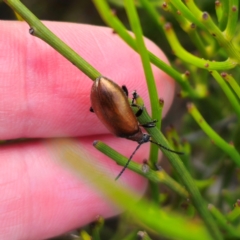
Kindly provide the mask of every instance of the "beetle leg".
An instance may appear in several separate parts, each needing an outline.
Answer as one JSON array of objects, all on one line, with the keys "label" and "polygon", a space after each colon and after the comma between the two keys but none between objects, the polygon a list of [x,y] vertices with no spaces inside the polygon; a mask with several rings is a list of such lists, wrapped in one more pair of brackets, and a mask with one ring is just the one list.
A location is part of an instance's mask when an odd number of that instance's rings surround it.
[{"label": "beetle leg", "polygon": [[138,108],[138,110],[135,114],[136,117],[139,117],[142,113],[144,108],[143,107],[138,105],[134,103],[132,103],[131,106],[134,107]]},{"label": "beetle leg", "polygon": [[142,114],[143,110],[144,109],[138,106],[139,108],[137,112],[135,114],[136,117],[138,117]]},{"label": "beetle leg", "polygon": [[151,128],[157,126],[154,124],[158,121],[157,120],[153,120],[153,121],[143,124],[141,124],[139,125],[145,128]]},{"label": "beetle leg", "polygon": [[91,106],[90,108],[90,112],[94,112],[93,108]]},{"label": "beetle leg", "polygon": [[133,107],[137,107],[138,109],[138,110],[135,114],[136,117],[138,117],[142,114],[143,110],[143,107],[138,105],[135,103],[134,104],[135,101],[138,97],[137,91],[135,89],[132,94],[132,101],[131,106]]},{"label": "beetle leg", "polygon": [[122,89],[128,98],[128,90],[126,86],[124,85],[123,84]]},{"label": "beetle leg", "polygon": [[137,99],[138,95],[135,89],[132,94],[133,95],[132,100],[132,105],[133,105],[135,100]]},{"label": "beetle leg", "polygon": [[133,102],[135,102],[135,101],[138,97],[137,91],[135,89],[132,94],[133,95],[132,100],[131,106],[139,108],[137,109],[139,110],[135,113],[136,117],[138,117],[142,114],[143,110],[143,106],[140,106]]},{"label": "beetle leg", "polygon": [[126,169],[128,166],[132,158],[136,152],[140,147],[143,143],[140,143],[136,148],[130,157],[121,171],[115,179],[116,180],[120,179],[119,178]]}]

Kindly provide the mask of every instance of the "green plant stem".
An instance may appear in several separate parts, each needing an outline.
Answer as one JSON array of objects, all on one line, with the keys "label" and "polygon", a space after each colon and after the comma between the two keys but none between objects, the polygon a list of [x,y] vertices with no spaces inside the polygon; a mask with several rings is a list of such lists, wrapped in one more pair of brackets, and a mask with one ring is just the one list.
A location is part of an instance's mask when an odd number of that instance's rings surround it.
[{"label": "green plant stem", "polygon": [[90,78],[94,80],[101,75],[100,73],[81,57],[67,45],[54,34],[30,11],[18,0],[4,0],[5,3],[9,6],[25,20],[29,25],[31,29],[33,35],[41,39],[47,43],[51,46],[67,59],[71,62],[79,69],[84,73]]},{"label": "green plant stem", "polygon": [[[183,187],[169,176],[164,170],[156,171],[152,170],[149,166],[144,163],[145,164],[140,164],[133,161],[131,161],[128,166],[129,169],[145,177],[151,182],[159,184],[160,183],[164,184],[170,188],[172,190],[184,198],[188,198],[189,196],[188,192],[186,191],[184,187]],[[115,161],[120,165],[124,167],[128,159],[104,143],[100,141],[95,141],[94,143],[94,147]]]},{"label": "green plant stem", "polygon": [[193,0],[184,0],[185,3],[188,8],[195,17],[200,18],[198,17],[202,15],[202,13],[195,3],[195,1]]},{"label": "green plant stem", "polygon": [[[102,18],[106,23],[108,25],[113,28],[116,33],[132,48],[136,51],[137,51],[137,47],[136,42],[126,29],[123,24],[119,21],[117,17],[113,15],[106,1],[107,0],[93,0],[93,2],[98,11]],[[150,52],[148,50],[149,57],[151,62],[156,66],[165,72],[174,79],[181,85],[183,93],[182,95],[191,97],[192,98],[198,98],[202,97],[190,86],[189,82],[182,79],[182,75],[170,66],[169,65],[165,63],[156,56]]]},{"label": "green plant stem", "polygon": [[190,38],[192,42],[196,47],[203,58],[205,58],[205,59],[209,57],[210,53],[210,51],[208,51],[208,47],[204,44],[198,33],[196,28],[194,27],[189,26],[189,28],[188,33]]},{"label": "green plant stem", "polygon": [[231,41],[234,36],[234,35],[236,31],[238,19],[238,12],[239,10],[238,3],[239,5],[238,0],[229,0],[229,12],[228,17],[227,24],[226,28],[224,32],[225,36],[228,41]]},{"label": "green plant stem", "polygon": [[[156,151],[155,148],[158,147],[154,144],[151,144],[150,149],[149,159],[153,159],[157,161],[149,161],[149,164],[152,169],[156,169],[157,162],[159,158],[159,154],[158,156],[159,151]],[[160,198],[159,189],[159,185],[154,183],[150,182],[150,185],[149,183],[152,198],[155,203],[159,204],[161,200]],[[162,117],[162,113],[164,104],[164,101],[160,99],[159,102],[159,120],[160,118],[159,125],[159,129],[161,129],[161,125],[162,121],[161,122]]]},{"label": "green plant stem", "polygon": [[[166,5],[167,9],[164,6],[163,9],[171,12],[177,20],[184,31],[188,33],[192,41],[196,46],[202,55],[203,57],[207,58],[208,55],[206,46],[204,46],[204,45],[198,34],[196,30],[196,27],[193,28],[191,22],[190,22],[180,14],[178,14],[178,12],[174,6],[171,7],[171,5]],[[147,12],[149,17],[159,26],[159,29],[164,32],[163,29],[163,21],[160,20],[159,15],[159,14],[151,3],[147,0],[140,0],[141,3],[144,8]]]},{"label": "green plant stem", "polygon": [[214,217],[217,221],[220,227],[227,233],[228,237],[239,239],[240,238],[240,234],[238,230],[232,227],[228,222],[226,218],[222,214],[214,205],[210,204],[208,208]]},{"label": "green plant stem", "polygon": [[[177,9],[174,6],[170,8],[171,10],[171,12],[175,18],[179,23],[181,27],[189,36],[192,42],[196,47],[200,53],[202,57],[206,59],[207,58],[209,57],[209,53],[208,48],[204,42],[202,40],[199,35],[197,31],[196,25],[188,21],[183,15],[178,13]],[[145,1],[147,0],[143,0]]]},{"label": "green plant stem", "polygon": [[199,189],[200,190],[202,190],[207,189],[215,183],[216,183],[216,179],[214,176],[208,179],[199,180],[195,180],[195,182],[197,186]]},{"label": "green plant stem", "polygon": [[236,149],[231,145],[226,142],[211,128],[197,109],[194,105],[195,104],[189,104],[188,106],[188,110],[189,112],[201,128],[209,137],[214,143],[217,146],[222,149],[225,153],[229,155],[234,162],[239,166],[240,166],[240,156]]},{"label": "green plant stem", "polygon": [[221,70],[234,68],[237,64],[236,60],[229,59],[223,62],[213,62],[208,60],[202,59],[199,58],[191,54],[182,47],[178,40],[170,23],[165,24],[165,34],[168,40],[175,55],[184,61],[190,63],[188,64],[192,64],[197,67],[209,70]]},{"label": "green plant stem", "polygon": [[240,200],[237,200],[235,204],[234,205],[234,209],[230,212],[226,215],[228,216],[226,216],[228,221],[233,222],[237,220],[238,218],[239,220],[240,214]]},{"label": "green plant stem", "polygon": [[218,83],[224,92],[228,99],[234,109],[236,114],[237,114],[238,118],[239,120],[240,118],[240,113],[239,102],[235,95],[233,94],[232,90],[231,90],[226,82],[222,77],[217,71],[212,71],[211,73],[212,75]]},{"label": "green plant stem", "polygon": [[[221,20],[223,15],[223,11],[222,4],[220,1],[215,1],[215,9],[218,21],[219,23]],[[222,28],[221,30],[223,30]]]},{"label": "green plant stem", "polygon": [[[137,50],[140,55],[145,75],[149,93],[150,99],[151,108],[152,116],[153,119],[159,119],[160,114],[159,99],[155,82],[151,67],[147,50],[143,39],[143,35],[138,16],[135,7],[133,0],[124,0],[126,10],[131,27],[135,35],[136,42],[137,46]],[[155,124],[159,127],[159,121]]]},{"label": "green plant stem", "polygon": [[[203,12],[198,9],[195,4],[193,0],[187,0],[186,2],[187,6],[191,9],[189,9],[179,0],[168,0],[178,9],[180,9],[181,13],[189,20],[197,24],[198,24],[201,28],[206,30],[217,40],[219,44],[228,54],[231,59],[239,64],[240,64],[240,54],[238,50],[234,44],[226,38],[225,34],[217,27],[207,12]],[[236,16],[234,16],[232,21],[234,22],[233,27],[229,28],[232,34],[233,30],[235,27]],[[235,3],[236,0],[230,0]],[[217,70],[224,70],[222,69],[214,69]],[[199,25],[199,21],[202,24],[200,25]],[[197,23],[196,21],[197,18]]]},{"label": "green plant stem", "polygon": [[[160,112],[159,99],[153,74],[152,71],[149,59],[149,55],[147,51],[146,47],[144,43],[143,35],[141,27],[137,13],[135,7],[133,0],[125,0],[124,3],[125,7],[131,27],[135,35],[137,50],[140,55],[145,75],[149,93],[151,106],[152,118],[158,120],[156,124],[156,125],[159,129],[160,126],[159,121]],[[153,165],[158,161],[158,147],[153,145],[151,147],[150,156],[150,160]],[[158,186],[151,186],[152,192],[155,197],[156,202],[159,202],[158,195],[159,197],[158,190]]]},{"label": "green plant stem", "polygon": [[240,97],[240,87],[237,82],[232,76],[232,75],[226,73],[222,73],[221,76],[228,82],[232,89],[238,97],[239,99]]},{"label": "green plant stem", "polygon": [[[199,191],[189,173],[186,169],[183,163],[180,159],[177,154],[168,151],[162,148],[161,149],[161,150],[168,159],[170,163],[178,175],[179,178],[185,186],[189,193],[196,209],[197,209],[200,215],[204,221],[209,231],[215,240],[222,239],[222,237],[216,225],[214,220],[208,210],[205,201],[203,200],[201,195]],[[171,148],[163,135],[159,130],[158,128],[146,128],[147,131],[155,141],[170,149]],[[140,117],[138,117],[139,122],[142,123],[151,122],[151,118],[150,117],[145,110],[143,112]]]},{"label": "green plant stem", "polygon": [[228,0],[226,1],[217,1],[215,2],[216,6],[216,11],[220,13],[216,13],[219,14],[220,18],[218,19],[219,23],[219,28],[223,31],[226,27],[228,19],[228,4],[229,6]]},{"label": "green plant stem", "polygon": [[204,24],[200,23],[202,22],[198,20],[200,19],[198,19],[196,14],[191,12],[181,0],[167,0],[166,2],[170,3],[175,6],[175,8],[179,10],[183,16],[187,18],[190,22],[194,23],[198,26],[203,29],[205,29],[205,28]]},{"label": "green plant stem", "polygon": [[[191,172],[190,169],[190,149],[188,148],[186,148],[181,145],[181,141],[179,136],[175,129],[173,127],[169,127],[166,133],[166,137],[169,143],[172,147],[172,149],[173,149],[180,152],[184,152],[184,154],[180,156],[181,159],[184,165],[189,172]],[[185,145],[186,147],[186,143],[185,141]],[[190,147],[189,144],[188,146]]]},{"label": "green plant stem", "polygon": [[208,13],[204,12],[203,12],[201,17],[202,21],[206,26],[208,30],[209,33],[216,39],[219,44],[227,53],[230,59],[232,59],[232,61],[234,61],[238,64],[240,64],[240,54],[238,50],[234,44],[226,38],[225,34],[222,32],[220,30],[215,24]]},{"label": "green plant stem", "polygon": [[92,224],[92,239],[97,240],[101,240],[100,234],[101,236],[101,231],[104,225],[104,218],[102,216],[98,216],[96,221]]}]

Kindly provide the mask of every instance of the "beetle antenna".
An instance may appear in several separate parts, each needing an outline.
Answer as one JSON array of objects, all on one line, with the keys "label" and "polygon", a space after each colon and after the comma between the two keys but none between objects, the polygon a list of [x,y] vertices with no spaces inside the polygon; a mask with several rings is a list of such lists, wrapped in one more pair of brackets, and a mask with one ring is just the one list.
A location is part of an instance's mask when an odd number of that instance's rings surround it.
[{"label": "beetle antenna", "polygon": [[129,164],[132,158],[136,152],[140,147],[142,144],[143,143],[139,144],[131,155],[130,157],[121,171],[115,179],[116,180],[118,180],[123,173],[125,171]]},{"label": "beetle antenna", "polygon": [[171,152],[181,155],[182,155],[185,153],[177,151],[176,151],[168,148],[158,143],[151,140],[149,140],[150,142],[155,144],[168,151]]}]

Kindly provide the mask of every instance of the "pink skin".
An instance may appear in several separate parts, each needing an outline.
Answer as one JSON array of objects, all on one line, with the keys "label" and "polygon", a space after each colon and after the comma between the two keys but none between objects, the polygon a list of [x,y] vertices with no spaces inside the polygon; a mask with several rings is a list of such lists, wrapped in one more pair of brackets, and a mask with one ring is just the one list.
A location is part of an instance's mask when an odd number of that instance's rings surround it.
[{"label": "pink skin", "polygon": [[[93,113],[89,113],[91,80],[53,49],[38,38],[29,35],[27,23],[0,21],[0,28],[0,127],[0,139],[29,138],[78,137],[78,139],[91,156],[98,159],[100,165],[109,167],[112,179],[117,175],[122,167],[117,166],[114,162],[93,148],[91,143],[97,139],[102,140],[124,155],[129,156],[138,144],[129,140],[117,138],[109,133]],[[116,215],[119,211],[94,191],[88,187],[87,181],[80,181],[61,165],[57,164],[53,156],[50,152],[51,146],[47,141],[38,141],[1,146],[0,155],[1,162],[0,173],[0,239],[44,239],[55,236],[93,221],[98,214],[107,217]],[[47,26],[100,72],[120,85],[126,84],[130,93],[136,89],[143,98],[148,109],[149,105],[144,75],[139,56],[108,28],[68,23],[44,22]],[[159,94],[165,101],[164,113],[167,112],[172,102],[174,91],[174,83],[167,75],[153,66],[153,71],[156,81]],[[146,187],[146,181],[141,177],[127,170],[119,181],[128,181],[128,187],[134,189],[139,195],[143,194]],[[149,144],[144,144],[133,159],[139,162],[148,157]],[[159,48],[150,41],[146,40],[147,48],[166,62],[168,62]]]}]

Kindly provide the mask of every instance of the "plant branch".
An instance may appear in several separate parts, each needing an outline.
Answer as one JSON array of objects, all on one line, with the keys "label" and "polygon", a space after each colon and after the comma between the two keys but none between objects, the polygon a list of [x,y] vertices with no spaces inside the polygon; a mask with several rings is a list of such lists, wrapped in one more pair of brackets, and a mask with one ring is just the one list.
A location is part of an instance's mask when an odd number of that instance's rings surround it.
[{"label": "plant branch", "polygon": [[51,46],[67,59],[71,62],[79,69],[84,73],[90,78],[94,80],[101,75],[100,73],[81,57],[72,49],[67,45],[47,28],[33,13],[29,10],[18,0],[4,0],[5,3],[10,7],[18,14],[29,24],[30,28],[30,33],[35,36],[41,39],[47,43]]}]

